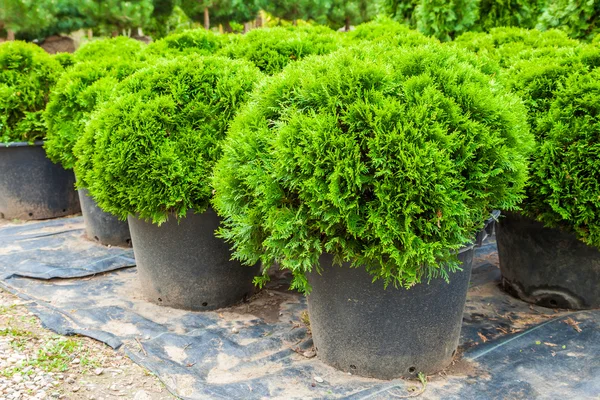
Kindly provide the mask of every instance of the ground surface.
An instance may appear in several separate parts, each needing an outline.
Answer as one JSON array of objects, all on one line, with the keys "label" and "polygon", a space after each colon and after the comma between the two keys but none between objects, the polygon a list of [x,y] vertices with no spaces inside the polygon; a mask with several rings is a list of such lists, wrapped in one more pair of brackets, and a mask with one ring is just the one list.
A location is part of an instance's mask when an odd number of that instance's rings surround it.
[{"label": "ground surface", "polygon": [[117,399],[154,400],[174,398],[157,378],[122,354],[101,343],[85,337],[67,337],[58,335],[42,327],[38,319],[28,311],[24,302],[13,295],[0,290],[0,400],[27,399],[94,399],[99,400]]}]

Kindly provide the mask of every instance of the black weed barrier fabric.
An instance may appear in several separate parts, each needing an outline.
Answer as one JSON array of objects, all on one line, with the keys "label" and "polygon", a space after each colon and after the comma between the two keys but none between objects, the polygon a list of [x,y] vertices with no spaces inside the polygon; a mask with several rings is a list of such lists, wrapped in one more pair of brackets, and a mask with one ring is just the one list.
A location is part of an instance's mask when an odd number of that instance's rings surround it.
[{"label": "black weed barrier fabric", "polygon": [[[307,305],[303,297],[288,290],[288,276],[282,275],[274,278],[267,288],[246,303],[231,308],[201,313],[169,309],[150,304],[141,298],[135,269],[123,269],[132,263],[130,250],[102,247],[87,241],[83,236],[81,219],[76,218],[21,225],[10,225],[0,228],[0,273],[3,287],[27,300],[30,310],[39,316],[45,326],[63,335],[85,335],[122,349],[136,362],[153,371],[175,395],[187,399],[387,399],[412,397],[424,389],[419,381],[381,381],[353,376],[350,371],[338,371],[320,362],[318,357],[308,358],[313,341],[302,317]],[[495,242],[488,240],[477,250],[467,303],[464,314],[460,348],[455,363],[444,372],[431,377],[419,398],[428,399],[596,399],[600,391],[600,311],[567,312],[532,306],[505,294],[499,288],[499,274]]]}]

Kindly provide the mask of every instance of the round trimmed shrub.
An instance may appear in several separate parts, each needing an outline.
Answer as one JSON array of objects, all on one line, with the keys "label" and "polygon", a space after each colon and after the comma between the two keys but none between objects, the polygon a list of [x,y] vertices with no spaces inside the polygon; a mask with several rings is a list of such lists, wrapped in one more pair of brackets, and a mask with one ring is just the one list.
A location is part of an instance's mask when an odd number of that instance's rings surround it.
[{"label": "round trimmed shrub", "polygon": [[110,58],[119,58],[122,60],[133,60],[138,59],[145,45],[140,41],[123,36],[118,36],[114,38],[95,40],[87,43],[80,47],[74,54],[75,59],[77,62],[88,61],[101,61]]},{"label": "round trimmed shrub", "polygon": [[145,53],[153,56],[168,57],[183,55],[197,54],[202,55],[213,55],[225,45],[236,38],[236,35],[223,35],[202,29],[194,29],[170,35],[162,39],[148,45],[144,52]]},{"label": "round trimmed shrub", "polygon": [[223,49],[218,53],[236,59],[244,59],[250,61],[266,74],[271,75],[281,71],[289,63],[300,60],[310,55],[321,55],[330,53],[340,48],[341,43],[338,36],[332,30],[330,34],[324,33],[323,29],[313,28],[290,29],[280,28],[264,28],[251,31]]},{"label": "round trimmed shrub", "polygon": [[362,40],[387,43],[397,46],[414,46],[439,43],[439,40],[432,37],[428,37],[417,31],[410,28],[404,24],[399,23],[388,17],[379,17],[373,21],[359,25],[355,30],[347,33],[351,41]]},{"label": "round trimmed shrub", "polygon": [[579,42],[568,37],[564,32],[557,30],[551,30],[543,32],[533,29],[531,30],[513,27],[492,28],[489,33],[472,32],[468,32],[455,39],[453,43],[460,47],[497,60],[501,66],[506,67],[510,66],[515,62],[521,59],[531,59],[537,57],[550,55],[558,49],[569,48],[574,48],[580,46]]},{"label": "round trimmed shrub", "polygon": [[183,217],[190,208],[202,213],[207,207],[213,191],[208,182],[214,165],[221,153],[221,142],[224,137],[228,123],[240,105],[245,102],[249,92],[261,77],[260,72],[248,62],[218,57],[182,57],[167,61],[161,61],[150,67],[140,70],[122,82],[115,90],[115,95],[95,112],[74,149],[76,161],[75,172],[102,209],[124,219],[130,214],[161,224],[170,216]]},{"label": "round trimmed shrub", "polygon": [[83,133],[87,122],[92,112],[99,104],[108,99],[118,83],[143,66],[142,62],[130,61],[121,61],[117,59],[107,59],[103,61],[94,61],[78,63],[63,74],[50,95],[50,99],[44,114],[47,128],[47,139],[44,145],[47,155],[53,162],[62,164],[65,169],[72,169],[75,162],[73,147],[78,139]]},{"label": "round trimmed shrub", "polygon": [[564,85],[556,94],[549,111],[540,122],[538,130],[544,134],[532,165],[532,177],[527,189],[528,197],[524,206],[525,214],[551,227],[556,227],[573,232],[585,243],[600,248],[600,70],[596,69],[588,73],[576,73],[567,78]]},{"label": "round trimmed shrub", "polygon": [[56,60],[60,63],[62,67],[66,69],[74,65],[76,62],[74,55],[71,53],[61,52],[63,53],[57,53],[53,56],[55,60]]},{"label": "round trimmed shrub", "polygon": [[[319,256],[325,252],[333,254],[337,262],[349,262],[355,267],[365,267],[372,276],[388,284],[407,287],[436,276],[446,277],[459,267],[456,251],[470,242],[494,208],[513,209],[521,199],[527,173],[527,158],[533,143],[525,119],[525,109],[517,97],[490,83],[490,78],[473,66],[472,54],[449,47],[403,48],[387,52],[371,46],[342,50],[328,56],[311,58],[295,65],[260,85],[233,123],[213,180],[215,191],[214,205],[224,220],[220,235],[233,244],[234,257],[250,265],[260,261],[267,267],[276,263],[294,273],[293,288],[309,290],[305,274],[318,267]],[[262,284],[267,277],[266,267],[263,277],[256,279]]]},{"label": "round trimmed shrub", "polygon": [[42,115],[47,103],[49,94],[64,70],[59,62],[49,55],[41,48],[33,44],[17,41],[11,41],[0,44],[0,142],[32,141],[44,139],[46,131]]}]

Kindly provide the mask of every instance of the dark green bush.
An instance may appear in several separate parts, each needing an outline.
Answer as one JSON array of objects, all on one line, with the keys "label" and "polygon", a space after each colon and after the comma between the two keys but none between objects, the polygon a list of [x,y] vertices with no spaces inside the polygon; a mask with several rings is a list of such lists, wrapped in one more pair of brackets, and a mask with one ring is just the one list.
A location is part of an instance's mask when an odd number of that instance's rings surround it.
[{"label": "dark green bush", "polygon": [[170,35],[147,46],[144,53],[156,56],[169,57],[180,55],[196,54],[205,55],[210,55],[214,54],[226,44],[235,38],[235,35],[223,35],[202,29],[196,29]]},{"label": "dark green bush", "polygon": [[583,242],[600,248],[600,71],[596,69],[589,73],[575,73],[566,80],[562,89],[557,92],[549,112],[539,125],[539,130],[544,132],[544,138],[541,142],[532,166],[532,178],[527,191],[528,198],[524,208],[526,214],[542,222],[548,226],[562,228],[576,233]]},{"label": "dark green bush", "polygon": [[143,63],[128,60],[124,61],[108,58],[103,61],[95,61],[78,63],[63,74],[51,94],[44,116],[48,130],[46,142],[44,146],[48,157],[55,163],[61,163],[64,168],[71,169],[75,162],[73,147],[83,131],[91,113],[96,107],[110,96],[118,83],[142,67]]},{"label": "dark green bush", "polygon": [[232,58],[249,60],[263,72],[270,75],[279,72],[291,62],[299,60],[310,55],[318,55],[327,54],[338,49],[340,45],[340,40],[333,30],[328,34],[323,32],[323,29],[311,28],[292,29],[280,28],[264,28],[250,31],[235,42],[225,47],[220,53]]},{"label": "dark green bush", "polygon": [[514,26],[524,28],[534,28],[541,10],[540,9],[540,0],[510,0],[506,1],[490,0],[481,0],[479,3],[479,19],[475,27],[484,31],[488,31],[493,28],[498,27],[505,27]]},{"label": "dark green bush", "polygon": [[212,191],[209,182],[214,163],[221,154],[221,142],[224,137],[228,123],[240,105],[244,103],[250,91],[262,75],[257,69],[245,61],[216,57],[199,57],[189,56],[161,62],[139,71],[123,81],[115,90],[115,95],[93,114],[84,134],[78,141],[74,149],[76,160],[75,171],[80,180],[103,209],[125,219],[129,213],[160,223],[166,221],[171,213],[183,218],[189,208],[201,212],[207,208]]},{"label": "dark green bush", "polygon": [[51,90],[62,73],[63,69],[59,62],[54,59],[43,50],[36,45],[17,41],[0,43],[0,142],[41,140],[45,137],[46,131],[42,116]]},{"label": "dark green bush", "polygon": [[374,279],[382,279],[384,283],[407,287],[434,276],[446,276],[459,267],[455,252],[470,241],[494,208],[512,209],[520,201],[527,174],[527,156],[532,144],[525,118],[525,109],[518,99],[490,83],[490,78],[473,67],[472,54],[447,47],[403,48],[388,52],[371,45],[341,51],[328,56],[311,58],[288,68],[260,86],[233,123],[213,180],[215,191],[214,206],[225,219],[220,235],[233,244],[234,257],[250,265],[260,261],[267,267],[275,262],[294,273],[293,288],[308,290],[305,273],[318,267],[319,256],[325,251],[334,254],[337,262],[348,261],[354,266],[365,266]]},{"label": "dark green bush", "polygon": [[600,2],[596,1],[564,0],[548,0],[544,12],[540,17],[538,27],[541,29],[548,29],[555,28],[563,30],[571,37],[583,40],[592,40],[600,31],[600,26],[598,26],[598,19],[600,16]]},{"label": "dark green bush", "polygon": [[118,36],[118,37],[107,39],[94,40],[83,45],[74,53],[75,60],[78,62],[89,61],[101,61],[107,58],[119,58],[122,60],[133,60],[138,59],[145,45],[141,42],[124,36]]},{"label": "dark green bush", "polygon": [[472,28],[479,17],[478,11],[479,1],[475,0],[420,0],[415,10],[415,18],[418,30],[428,36],[432,36],[436,37],[442,41],[449,41]]},{"label": "dark green bush", "polygon": [[352,40],[363,40],[389,43],[395,46],[412,46],[439,43],[438,39],[427,37],[403,24],[398,23],[387,17],[378,17],[376,20],[360,25],[353,31],[350,32],[346,35]]}]

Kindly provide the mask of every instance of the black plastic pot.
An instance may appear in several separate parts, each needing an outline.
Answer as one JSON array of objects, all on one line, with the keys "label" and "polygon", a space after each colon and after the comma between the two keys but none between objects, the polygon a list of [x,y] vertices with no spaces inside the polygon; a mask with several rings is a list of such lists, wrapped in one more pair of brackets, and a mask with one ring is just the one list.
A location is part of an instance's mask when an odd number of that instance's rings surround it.
[{"label": "black plastic pot", "polygon": [[225,242],[214,236],[215,230],[219,227],[220,219],[210,207],[204,214],[195,214],[190,210],[186,217],[178,221],[174,218],[159,226],[143,220],[130,216],[129,223],[138,273],[145,297],[151,302],[170,307],[199,311],[210,310],[230,306],[251,296],[254,291],[253,278],[258,272],[258,266],[252,267],[243,266],[238,262],[230,260],[231,254],[229,247]]},{"label": "black plastic pot", "polygon": [[60,165],[52,163],[46,156],[42,140],[31,144],[19,142],[5,144],[0,143],[0,218],[10,219],[36,220],[60,217],[80,212],[80,207],[75,187],[75,180],[73,172],[65,170]]},{"label": "black plastic pot", "polygon": [[364,268],[350,268],[346,265],[341,267],[332,265],[333,257],[327,253],[320,257],[322,275],[314,272],[307,277],[313,289],[308,298],[310,324],[318,357],[326,363],[338,369],[357,375],[382,379],[416,376],[419,372],[434,373],[449,365],[457,349],[461,327],[463,311],[472,267],[473,246],[462,249],[459,255],[463,270],[450,276],[450,284],[440,278],[417,285],[408,290],[389,287],[385,290],[381,281],[372,282],[372,278]]},{"label": "black plastic pot", "polygon": [[497,240],[503,288],[508,292],[525,301],[545,307],[579,309],[600,308],[600,250],[587,245],[576,238],[574,234],[557,229],[547,228],[541,223],[516,213],[503,212],[504,217],[500,219],[497,229]]},{"label": "black plastic pot", "polygon": [[78,190],[82,213],[85,225],[86,234],[88,239],[96,241],[104,245],[127,247],[131,247],[131,237],[127,221],[121,221],[115,216],[100,209],[93,198],[89,196],[87,189],[80,189]]}]

